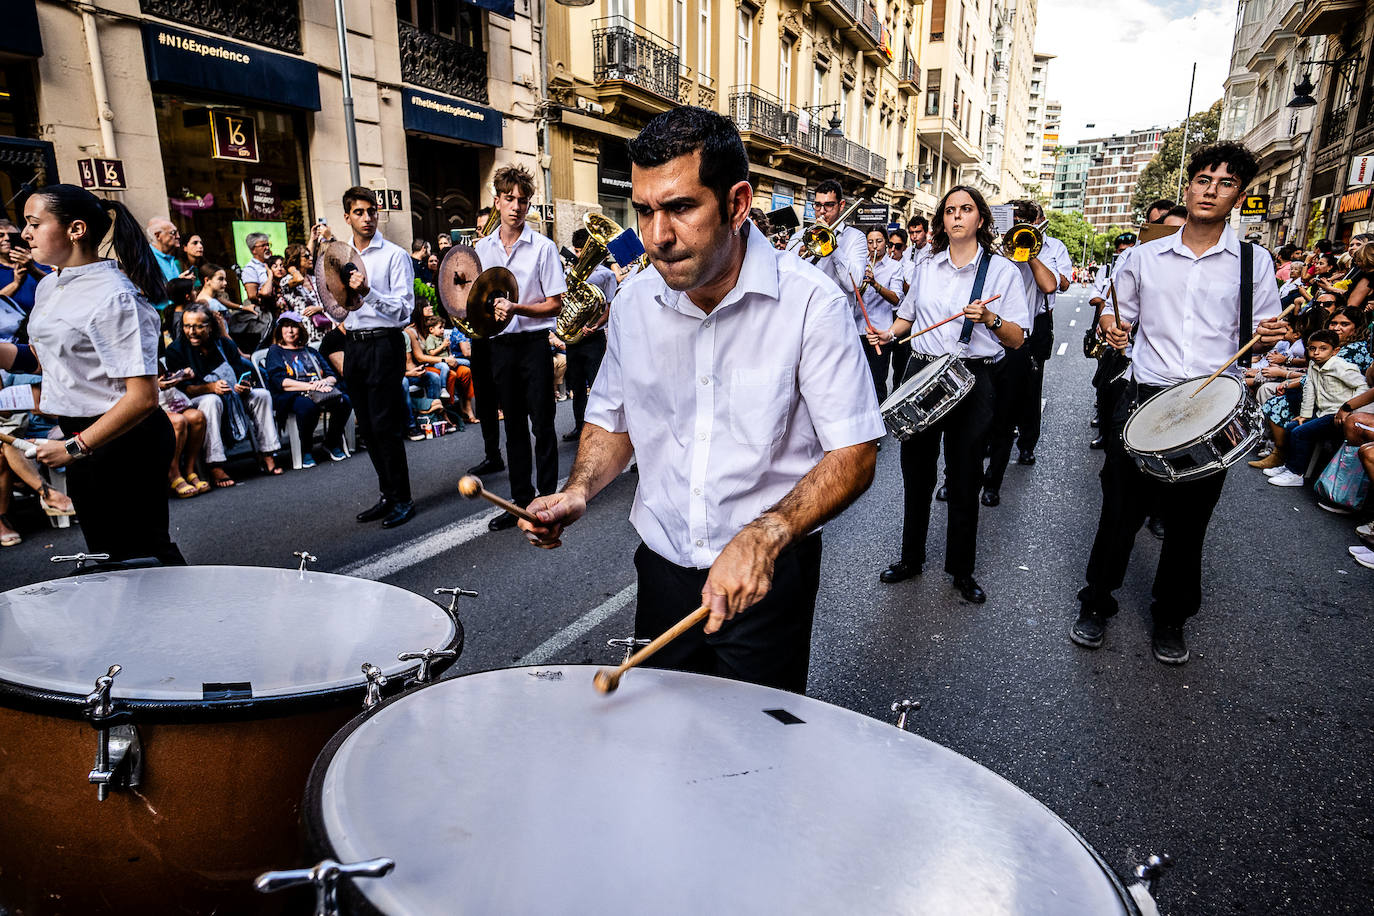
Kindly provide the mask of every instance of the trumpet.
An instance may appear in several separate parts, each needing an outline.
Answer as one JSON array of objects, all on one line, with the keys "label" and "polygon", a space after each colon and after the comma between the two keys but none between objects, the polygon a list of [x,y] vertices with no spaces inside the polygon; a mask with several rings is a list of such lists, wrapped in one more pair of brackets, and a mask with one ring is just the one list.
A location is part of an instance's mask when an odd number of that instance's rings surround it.
[{"label": "trumpet", "polygon": [[810,260],[813,264],[833,253],[836,247],[836,235],[831,225],[837,225],[847,220],[865,201],[856,200],[830,225],[817,221],[803,231],[798,243],[806,251],[801,256]]},{"label": "trumpet", "polygon": [[1014,262],[1025,263],[1036,257],[1043,245],[1044,232],[1048,224],[1047,219],[1037,223],[1024,222],[1013,225],[1004,235],[1001,240],[1002,253]]}]

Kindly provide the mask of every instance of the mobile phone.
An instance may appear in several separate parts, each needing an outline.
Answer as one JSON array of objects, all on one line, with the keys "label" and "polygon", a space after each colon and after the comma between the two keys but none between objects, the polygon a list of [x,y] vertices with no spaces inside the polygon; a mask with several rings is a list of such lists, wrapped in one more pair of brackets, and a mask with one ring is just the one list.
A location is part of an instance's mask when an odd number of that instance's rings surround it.
[{"label": "mobile phone", "polygon": [[249,381],[252,377],[252,371],[246,371],[241,374],[238,380],[238,384],[243,384]]},{"label": "mobile phone", "polygon": [[323,226],[327,226],[327,222],[326,218],[322,217],[317,217],[317,225]]}]

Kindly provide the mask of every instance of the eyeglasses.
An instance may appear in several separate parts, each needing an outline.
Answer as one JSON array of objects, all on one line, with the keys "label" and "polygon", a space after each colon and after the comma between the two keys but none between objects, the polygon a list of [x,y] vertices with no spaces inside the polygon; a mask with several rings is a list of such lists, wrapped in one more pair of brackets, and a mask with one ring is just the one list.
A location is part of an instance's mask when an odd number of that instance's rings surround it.
[{"label": "eyeglasses", "polygon": [[[1214,180],[1211,176],[1200,174],[1193,178],[1191,182],[1195,187],[1204,190],[1213,184]],[[1237,179],[1231,178],[1222,178],[1215,181],[1220,189],[1227,191],[1237,190],[1240,185]]]},{"label": "eyeglasses", "polygon": [[840,201],[833,201],[829,202],[815,202],[815,208],[819,210],[825,210],[838,209],[840,205]]}]

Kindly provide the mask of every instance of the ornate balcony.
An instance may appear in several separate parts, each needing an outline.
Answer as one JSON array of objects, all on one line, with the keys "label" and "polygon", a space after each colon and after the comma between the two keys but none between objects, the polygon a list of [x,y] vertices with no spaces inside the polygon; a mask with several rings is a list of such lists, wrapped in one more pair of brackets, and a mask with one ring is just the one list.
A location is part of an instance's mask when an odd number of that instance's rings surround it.
[{"label": "ornate balcony", "polygon": [[680,62],[676,49],[660,37],[627,18],[616,16],[593,21],[594,79],[601,92],[602,103],[618,107],[625,103],[650,113],[665,111],[679,103],[680,93]]},{"label": "ornate balcony", "polygon": [[863,0],[813,0],[812,7],[822,18],[841,30],[864,52],[874,52],[879,50],[881,43],[881,25],[876,9]]},{"label": "ornate balcony", "polygon": [[908,49],[904,54],[898,68],[899,91],[915,93],[919,92],[920,72],[915,60]]},{"label": "ornate balcony", "polygon": [[784,120],[785,108],[778,98],[754,86],[733,86],[729,97],[730,115],[742,135],[759,134],[780,144],[788,140],[788,131]]},{"label": "ornate balcony", "polygon": [[145,14],[189,25],[255,44],[299,54],[302,50],[299,9],[297,3],[283,3],[278,0],[140,0],[140,9]]},{"label": "ornate balcony", "polygon": [[711,77],[698,74],[694,75],[690,72],[681,76],[679,80],[679,92],[678,99],[681,104],[697,106],[711,110],[715,110],[716,98],[716,91]]},{"label": "ornate balcony", "polygon": [[884,184],[887,175],[885,158],[846,138],[827,136],[828,120],[824,113],[807,117],[795,107],[786,106],[776,97],[753,86],[732,86],[729,98],[729,113],[749,148],[756,153],[765,153],[773,166],[786,164],[795,169],[828,175],[833,174],[836,165],[852,178],[858,177],[870,184]]},{"label": "ornate balcony", "polygon": [[487,56],[486,52],[419,29],[405,22],[398,22],[402,79],[407,82],[484,104],[489,101],[487,82]]},{"label": "ornate balcony", "polygon": [[890,186],[899,192],[914,193],[918,185],[916,173],[909,169],[893,170],[889,182]]}]

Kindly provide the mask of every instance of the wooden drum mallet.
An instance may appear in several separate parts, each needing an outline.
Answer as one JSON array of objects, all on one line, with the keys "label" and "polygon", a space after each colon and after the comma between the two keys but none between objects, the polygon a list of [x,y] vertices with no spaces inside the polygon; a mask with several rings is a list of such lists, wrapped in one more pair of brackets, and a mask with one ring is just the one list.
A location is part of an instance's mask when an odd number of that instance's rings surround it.
[{"label": "wooden drum mallet", "polygon": [[464,496],[470,499],[483,498],[516,517],[537,525],[544,524],[536,516],[515,504],[484,489],[479,478],[472,475],[464,475],[458,483],[458,490]]},{"label": "wooden drum mallet", "polygon": [[616,689],[622,676],[631,669],[638,666],[669,643],[706,618],[710,612],[709,606],[703,605],[685,617],[662,634],[628,658],[617,668],[613,670],[604,668],[597,671],[593,682],[596,689],[603,694],[609,694]]}]

